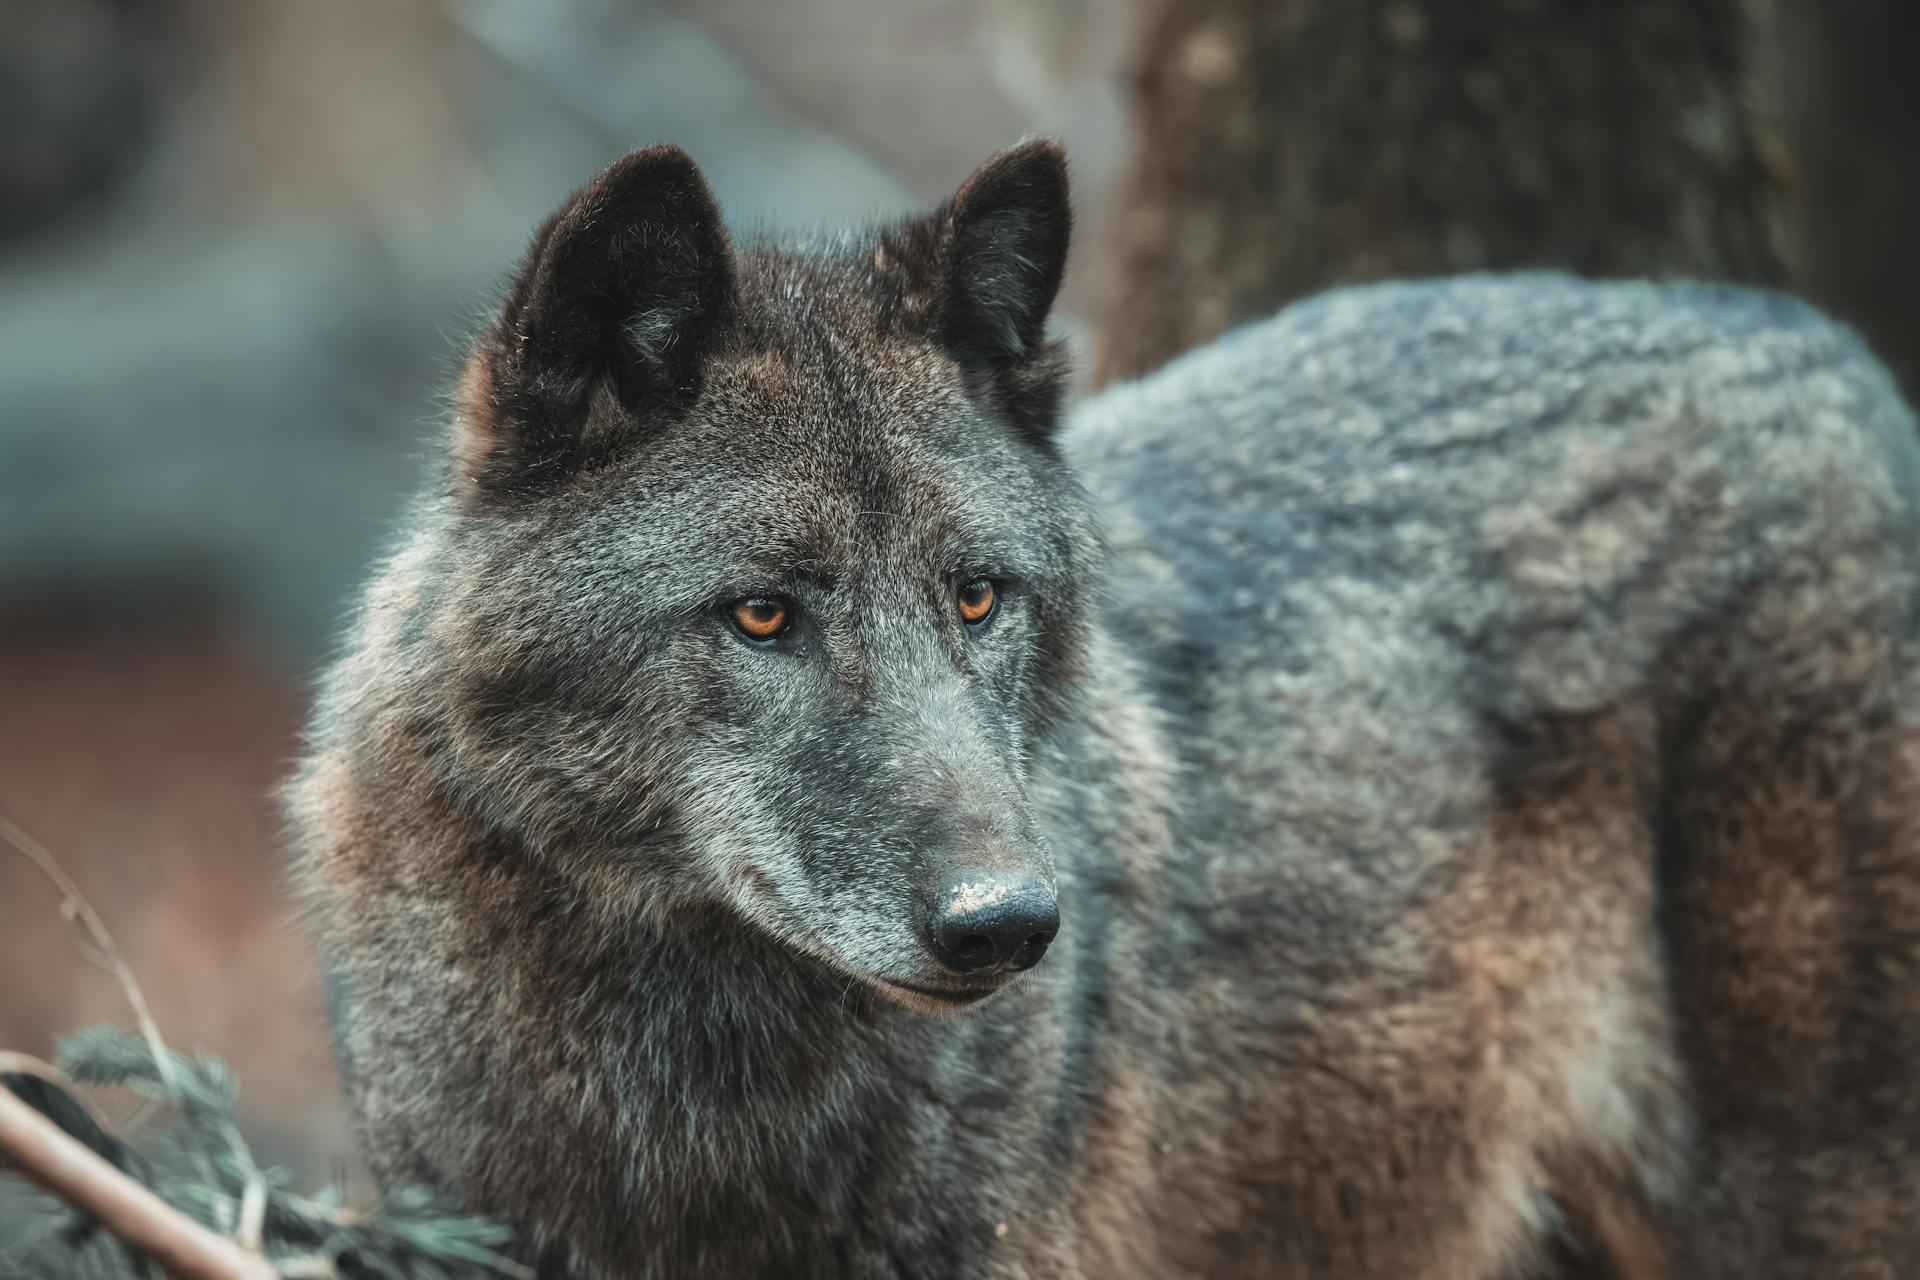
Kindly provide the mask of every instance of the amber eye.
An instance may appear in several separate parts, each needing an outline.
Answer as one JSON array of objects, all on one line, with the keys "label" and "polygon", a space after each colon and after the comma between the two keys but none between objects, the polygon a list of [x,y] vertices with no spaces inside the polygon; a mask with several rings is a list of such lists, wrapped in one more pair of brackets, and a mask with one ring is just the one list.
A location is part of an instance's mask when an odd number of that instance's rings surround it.
[{"label": "amber eye", "polygon": [[996,601],[995,589],[991,581],[980,579],[969,583],[960,590],[957,599],[959,613],[963,621],[970,625],[976,625],[985,621],[993,612]]},{"label": "amber eye", "polygon": [[735,626],[748,638],[758,641],[767,641],[776,638],[788,627],[790,610],[784,601],[771,598],[748,598],[733,605],[732,616]]}]

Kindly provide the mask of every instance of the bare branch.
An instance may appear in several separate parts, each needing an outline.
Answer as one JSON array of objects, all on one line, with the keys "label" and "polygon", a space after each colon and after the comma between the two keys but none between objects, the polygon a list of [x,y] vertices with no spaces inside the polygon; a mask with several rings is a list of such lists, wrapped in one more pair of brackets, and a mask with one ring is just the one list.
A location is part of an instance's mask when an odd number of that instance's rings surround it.
[{"label": "bare branch", "polygon": [[0,1154],[43,1190],[96,1219],[104,1229],[161,1268],[173,1280],[276,1280],[276,1271],[262,1256],[218,1235],[180,1213],[5,1089],[0,1087]]},{"label": "bare branch", "polygon": [[248,1174],[233,1239],[243,1248],[257,1252],[262,1248],[262,1234],[267,1204],[267,1188],[263,1178],[257,1169],[250,1168]]},{"label": "bare branch", "polygon": [[0,1075],[15,1074],[35,1076],[57,1086],[68,1093],[76,1093],[77,1085],[67,1073],[54,1064],[28,1054],[11,1051],[0,1051]]},{"label": "bare branch", "polygon": [[314,1255],[281,1260],[279,1267],[280,1280],[337,1280],[339,1273],[333,1263],[323,1256]]}]

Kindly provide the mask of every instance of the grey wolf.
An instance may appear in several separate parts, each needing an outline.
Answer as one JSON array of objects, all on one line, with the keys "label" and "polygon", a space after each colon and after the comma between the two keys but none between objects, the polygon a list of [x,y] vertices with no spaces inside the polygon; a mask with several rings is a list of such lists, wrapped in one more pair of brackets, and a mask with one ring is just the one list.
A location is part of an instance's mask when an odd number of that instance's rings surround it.
[{"label": "grey wolf", "polygon": [[544,227],[464,372],[446,453],[324,686],[291,806],[304,886],[336,984],[345,1075],[379,1176],[440,1186],[514,1226],[550,1276],[1873,1277],[1920,1268],[1920,769],[1915,421],[1853,338],[1791,299],[1726,289],[1525,276],[1372,286],[1305,302],[1062,416],[1064,356],[1044,328],[1069,244],[1066,166],[1055,146],[1031,142],[992,159],[930,216],[808,244],[733,244],[692,161],[672,147],[634,152],[574,196]]}]

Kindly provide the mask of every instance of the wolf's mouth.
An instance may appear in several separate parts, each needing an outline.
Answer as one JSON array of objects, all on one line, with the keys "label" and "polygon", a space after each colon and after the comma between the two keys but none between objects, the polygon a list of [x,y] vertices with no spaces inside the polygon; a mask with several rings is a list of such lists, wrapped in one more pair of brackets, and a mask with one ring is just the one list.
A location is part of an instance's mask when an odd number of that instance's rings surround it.
[{"label": "wolf's mouth", "polygon": [[883,982],[887,985],[926,1000],[930,1000],[951,1008],[960,1009],[978,1004],[999,990],[999,985],[961,988],[925,986],[883,977]]}]

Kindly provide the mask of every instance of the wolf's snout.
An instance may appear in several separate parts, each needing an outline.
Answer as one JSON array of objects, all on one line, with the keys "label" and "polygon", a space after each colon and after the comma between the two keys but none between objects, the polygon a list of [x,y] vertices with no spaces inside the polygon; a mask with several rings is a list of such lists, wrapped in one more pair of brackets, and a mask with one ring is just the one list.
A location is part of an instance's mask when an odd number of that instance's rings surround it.
[{"label": "wolf's snout", "polygon": [[1055,894],[1050,885],[1037,876],[982,872],[951,875],[941,888],[928,927],[930,947],[944,966],[959,974],[972,974],[995,968],[1025,970],[1038,962],[1057,932],[1059,923]]}]

